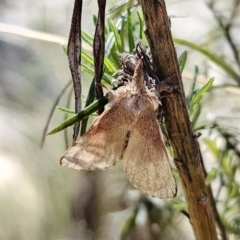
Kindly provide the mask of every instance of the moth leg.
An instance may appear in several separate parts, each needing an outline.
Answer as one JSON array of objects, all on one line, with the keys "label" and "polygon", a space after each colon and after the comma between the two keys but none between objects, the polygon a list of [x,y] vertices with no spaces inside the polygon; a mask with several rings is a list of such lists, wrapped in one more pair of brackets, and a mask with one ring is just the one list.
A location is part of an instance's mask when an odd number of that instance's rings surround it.
[{"label": "moth leg", "polygon": [[178,87],[177,87],[173,85],[174,81],[177,76],[178,75],[174,74],[173,75],[156,84],[151,91],[156,91],[160,93],[165,92],[169,93],[173,93],[177,91]]},{"label": "moth leg", "polygon": [[193,138],[198,139],[202,134],[200,131],[198,132],[193,134]]},{"label": "moth leg", "polygon": [[130,81],[131,83],[132,77],[132,76],[122,70],[120,70],[116,71],[112,76],[115,78],[112,81],[112,85],[117,86],[121,85],[125,85],[129,83]]}]

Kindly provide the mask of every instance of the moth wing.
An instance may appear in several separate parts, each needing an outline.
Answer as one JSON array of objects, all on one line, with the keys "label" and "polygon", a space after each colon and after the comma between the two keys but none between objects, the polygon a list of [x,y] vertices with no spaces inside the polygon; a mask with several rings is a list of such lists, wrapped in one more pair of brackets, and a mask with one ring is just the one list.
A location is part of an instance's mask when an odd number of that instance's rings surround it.
[{"label": "moth wing", "polygon": [[177,194],[177,189],[175,179],[173,175],[168,156],[167,152],[162,140],[161,136],[161,132],[159,124],[155,116],[153,111],[147,111],[147,113],[141,116],[133,127],[130,136],[128,144],[123,156],[123,164],[124,170],[129,180],[136,188],[141,189],[145,193],[150,195],[154,197],[163,198],[168,198],[173,197]]},{"label": "moth wing", "polygon": [[132,121],[131,116],[125,108],[125,105],[120,103],[115,103],[111,108],[104,111],[103,114],[98,117],[93,124],[86,133],[75,142],[73,146],[66,150],[60,160],[60,164],[63,166],[80,170],[102,170],[115,165],[117,159],[120,159],[123,153],[127,131],[129,125]]}]

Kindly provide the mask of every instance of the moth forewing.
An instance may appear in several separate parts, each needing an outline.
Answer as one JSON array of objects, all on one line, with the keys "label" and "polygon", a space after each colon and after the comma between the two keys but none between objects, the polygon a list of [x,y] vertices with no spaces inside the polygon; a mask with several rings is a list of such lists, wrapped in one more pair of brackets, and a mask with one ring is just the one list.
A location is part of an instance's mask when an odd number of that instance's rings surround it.
[{"label": "moth forewing", "polygon": [[[123,154],[125,143],[125,138],[128,131],[128,127],[132,121],[132,114],[126,111],[125,102],[125,98],[118,94],[116,98],[113,98],[115,103],[111,104],[111,108],[107,109],[104,113],[97,118],[93,124],[86,133],[75,142],[73,146],[66,150],[60,160],[60,164],[63,166],[80,170],[103,170],[116,164],[116,162]],[[120,93],[124,95],[123,88]]]}]

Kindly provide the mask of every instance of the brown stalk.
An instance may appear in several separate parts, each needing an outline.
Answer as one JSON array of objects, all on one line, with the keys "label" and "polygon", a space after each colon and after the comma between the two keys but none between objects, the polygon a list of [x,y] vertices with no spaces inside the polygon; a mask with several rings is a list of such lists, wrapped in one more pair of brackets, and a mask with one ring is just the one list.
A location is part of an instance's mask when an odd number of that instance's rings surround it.
[{"label": "brown stalk", "polygon": [[177,91],[172,94],[172,97],[165,97],[162,101],[165,114],[167,128],[170,140],[173,148],[175,163],[178,170],[188,207],[188,211],[196,240],[218,240],[214,218],[208,194],[208,190],[204,181],[204,174],[201,163],[201,159],[199,147],[197,139],[194,135],[188,113],[183,86],[179,69],[177,57],[170,30],[165,4],[164,0],[142,0],[141,2],[146,28],[146,34],[150,47],[152,55],[154,68],[160,80],[170,78],[170,84],[177,88]]},{"label": "brown stalk", "polygon": [[[98,16],[94,38],[93,48],[94,58],[95,79],[96,97],[98,99],[102,97],[103,97],[103,91],[101,83],[101,80],[103,73],[104,56],[105,48],[104,28],[105,20],[105,14],[106,0],[98,0],[98,5],[99,9]],[[100,109],[99,108],[98,114],[101,114],[104,110],[104,108]]]},{"label": "brown stalk", "polygon": [[[77,113],[81,111],[81,93],[82,89],[81,82],[81,72],[80,68],[81,62],[81,26],[82,4],[82,0],[75,0],[73,13],[72,18],[70,33],[68,42],[67,55],[68,55],[69,67],[71,72],[73,83],[74,88],[75,104],[75,112]],[[74,143],[77,138],[79,132],[80,124],[81,123],[76,123],[74,126],[73,141]]]}]

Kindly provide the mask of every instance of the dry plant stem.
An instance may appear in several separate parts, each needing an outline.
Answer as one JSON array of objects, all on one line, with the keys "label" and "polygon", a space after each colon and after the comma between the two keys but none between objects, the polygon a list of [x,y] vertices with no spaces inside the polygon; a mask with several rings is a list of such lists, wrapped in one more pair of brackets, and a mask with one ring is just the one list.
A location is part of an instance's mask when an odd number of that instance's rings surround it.
[{"label": "dry plant stem", "polygon": [[[81,24],[82,4],[82,0],[75,0],[74,9],[73,11],[71,27],[70,32],[68,44],[67,54],[68,56],[69,66],[71,73],[73,82],[75,99],[75,112],[77,113],[81,111],[81,93],[82,89],[81,84],[81,70],[80,72],[81,58],[80,54],[81,52]],[[80,123],[76,123],[74,126],[73,141],[74,143],[78,135],[80,126]]]},{"label": "dry plant stem", "polygon": [[[96,98],[98,99],[102,97],[103,97],[103,92],[101,83],[101,79],[103,74],[103,71],[104,55],[105,49],[104,32],[105,14],[106,0],[98,0],[98,5],[99,9],[98,16],[95,33],[93,47],[94,58],[95,78]],[[104,108],[98,110],[98,114],[101,114],[104,110]]]},{"label": "dry plant stem", "polygon": [[[217,209],[214,197],[213,196],[212,190],[210,185],[207,186],[207,187],[209,199],[212,209],[215,220],[217,226],[221,236],[221,240],[228,240],[225,228],[221,220],[218,212]],[[203,169],[204,174],[205,178],[207,176],[207,172],[201,154],[201,162]]]},{"label": "dry plant stem", "polygon": [[163,0],[142,0],[141,3],[145,20],[146,30],[146,36],[150,46],[153,59],[153,64],[159,79],[165,79],[175,74],[177,76],[171,80],[171,84],[179,90],[170,97],[163,98],[162,102],[164,109],[167,129],[174,153],[175,161],[181,180],[182,186],[188,206],[188,210],[195,237],[198,240],[218,240],[217,236],[214,218],[209,200],[207,187],[205,186],[203,169],[202,168],[199,148],[197,140],[194,136],[186,105],[185,96],[178,64],[176,53],[171,34],[165,4]]}]

